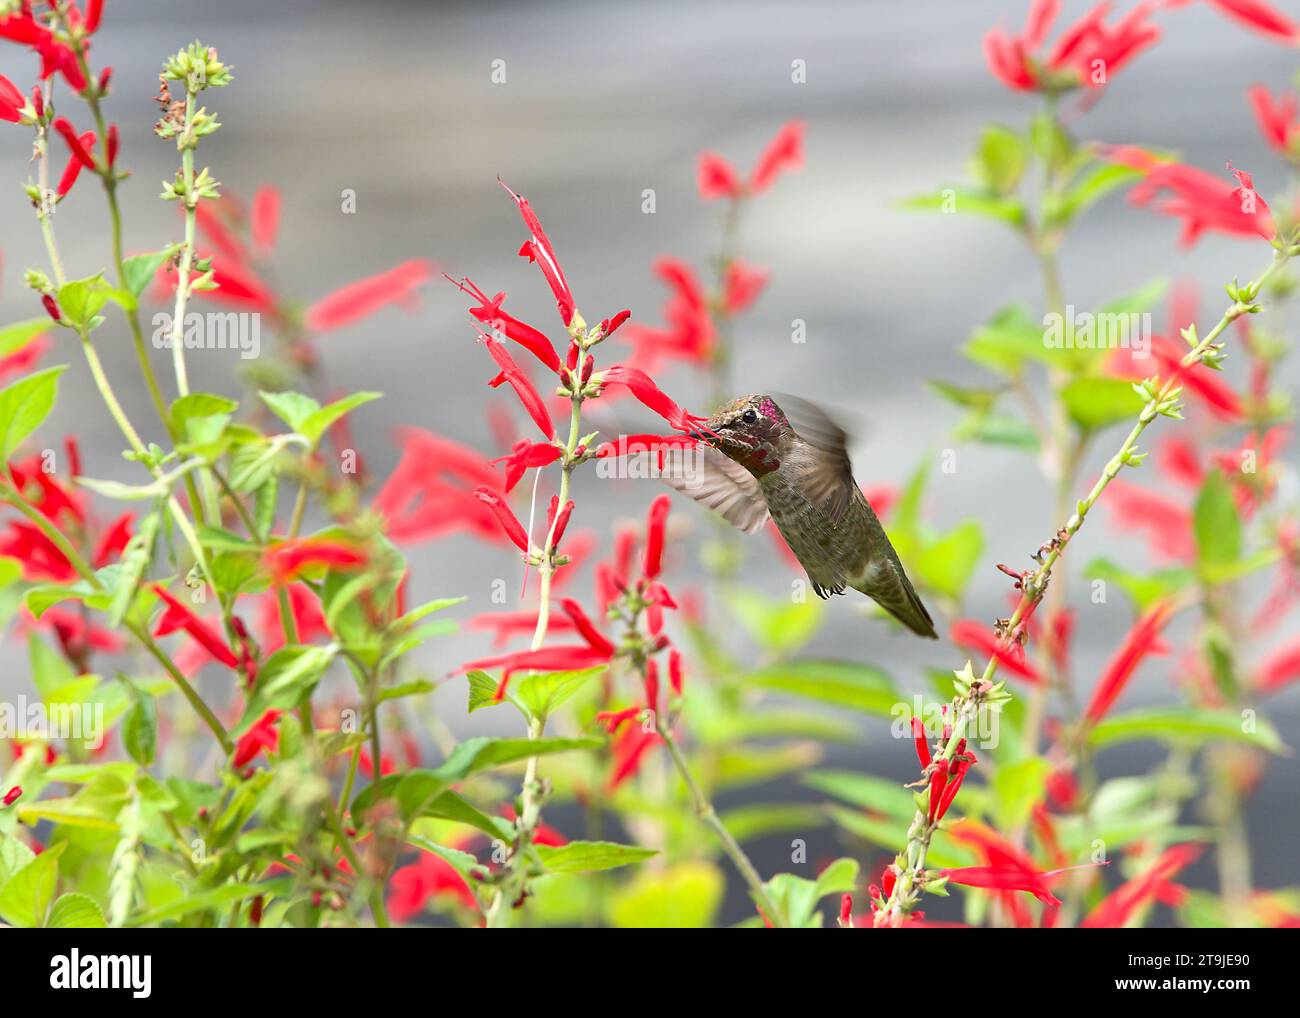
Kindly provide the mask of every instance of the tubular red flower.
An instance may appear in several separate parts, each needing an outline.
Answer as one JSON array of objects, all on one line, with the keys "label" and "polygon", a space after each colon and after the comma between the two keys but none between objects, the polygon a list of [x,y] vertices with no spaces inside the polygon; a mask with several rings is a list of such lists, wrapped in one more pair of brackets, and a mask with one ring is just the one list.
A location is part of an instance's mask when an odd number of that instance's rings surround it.
[{"label": "tubular red flower", "polygon": [[26,105],[25,99],[19,89],[4,75],[0,75],[0,120],[17,123],[21,120],[21,111]]},{"label": "tubular red flower", "polygon": [[661,571],[666,521],[671,507],[671,501],[668,495],[660,495],[652,502],[647,519],[647,535],[644,549],[643,566],[643,575],[649,579],[657,578]]},{"label": "tubular red flower", "polygon": [[41,299],[42,305],[51,318],[56,322],[60,322],[62,319],[61,311],[54,297],[49,294],[43,294]]},{"label": "tubular red flower", "polygon": [[1272,693],[1295,681],[1300,678],[1300,638],[1275,650],[1256,667],[1252,685],[1258,693]]},{"label": "tubular red flower", "polygon": [[532,382],[518,367],[504,346],[486,334],[480,333],[480,337],[494,360],[501,369],[501,373],[489,383],[494,388],[505,382],[509,383],[527,412],[547,438],[554,441],[556,436],[555,428],[548,409]]},{"label": "tubular red flower", "polygon": [[730,262],[725,275],[723,305],[728,313],[734,315],[744,312],[755,302],[768,282],[770,275],[766,270],[749,265],[738,257]]},{"label": "tubular red flower", "polygon": [[526,225],[531,233],[531,239],[520,248],[519,254],[538,264],[554,294],[563,324],[568,328],[576,310],[575,302],[553,248],[528,200],[511,190],[503,181],[501,185],[513,198]]},{"label": "tubular red flower", "polygon": [[[552,506],[553,514],[548,520],[548,531],[553,528],[551,543],[553,549],[558,548],[566,530],[574,509],[574,500],[567,500],[563,507]],[[553,497],[553,502],[558,503],[558,497]]]},{"label": "tubular red flower", "polygon": [[652,658],[646,661],[644,680],[644,687],[646,706],[653,711],[657,711],[658,707],[659,691],[660,686],[659,679],[658,662]]},{"label": "tubular red flower", "polygon": [[1300,41],[1300,27],[1269,4],[1258,0],[1208,0],[1211,6],[1215,7],[1223,14],[1252,30],[1281,42],[1293,45]]},{"label": "tubular red flower", "polygon": [[182,629],[214,658],[227,667],[236,668],[238,661],[234,653],[217,632],[174,597],[160,584],[154,584],[153,589],[166,605],[166,609],[160,618],[153,635],[158,638]]},{"label": "tubular red flower", "polygon": [[618,312],[610,318],[604,319],[600,322],[600,332],[603,337],[608,337],[630,318],[631,314],[630,310],[625,309]]},{"label": "tubular red flower", "polygon": [[1184,843],[1167,848],[1149,868],[1137,877],[1126,882],[1101,901],[1080,923],[1081,928],[1116,928],[1124,926],[1141,906],[1161,892],[1171,879],[1200,856],[1203,847],[1193,843]]},{"label": "tubular red flower", "polygon": [[[525,634],[531,635],[536,629],[538,613],[534,611],[517,611],[501,613],[487,613],[474,616],[467,620],[466,627],[473,629],[484,629],[494,632],[493,647],[503,646],[513,637]],[[574,631],[575,627],[569,619],[557,617],[551,617],[549,624],[550,631]]]},{"label": "tubular red flower", "polygon": [[530,543],[528,535],[519,521],[500,494],[485,486],[480,486],[474,490],[474,496],[491,510],[496,517],[506,535],[522,552],[529,553]]},{"label": "tubular red flower", "polygon": [[111,168],[115,166],[120,145],[119,129],[115,123],[109,126],[107,138],[107,154],[108,166]]},{"label": "tubular red flower", "polygon": [[669,670],[670,686],[674,694],[679,697],[683,694],[683,673],[682,656],[676,648],[671,648],[669,655]]},{"label": "tubular red flower", "polygon": [[931,755],[928,740],[923,721],[914,715],[911,719],[911,728],[916,752],[922,771],[931,765]]},{"label": "tubular red flower", "polygon": [[605,726],[606,730],[609,734],[615,734],[622,725],[634,719],[640,715],[643,708],[639,706],[634,706],[617,711],[601,711],[596,714],[596,720]]},{"label": "tubular red flower", "polygon": [[624,728],[614,741],[612,748],[612,757],[611,769],[606,785],[606,792],[613,792],[624,782],[638,771],[646,752],[661,740],[657,732],[644,730],[642,726],[631,725]]},{"label": "tubular red flower", "polygon": [[578,632],[593,650],[599,651],[608,657],[612,657],[615,651],[613,644],[597,630],[593,623],[576,600],[565,598],[561,602],[562,608],[571,621]]},{"label": "tubular red flower", "polygon": [[1036,871],[1007,866],[974,866],[939,870],[940,874],[949,878],[949,882],[966,886],[995,890],[1029,892],[1046,905],[1059,905],[1060,901],[1049,889],[1042,878],[1046,875]]},{"label": "tubular red flower", "polygon": [[760,193],[770,187],[781,173],[800,169],[803,164],[803,145],[804,123],[798,119],[784,124],[761,154],[751,174],[747,187],[749,192],[755,194]]},{"label": "tubular red flower", "polygon": [[701,200],[708,201],[720,198],[736,198],[741,192],[742,185],[732,165],[722,157],[712,152],[702,152],[698,159],[697,183]]},{"label": "tubular red flower", "polygon": [[516,672],[522,670],[555,671],[583,669],[606,663],[610,656],[587,645],[551,647],[480,659],[463,665],[460,671],[484,670],[499,667],[504,668],[495,696],[498,701],[504,698],[510,677]]},{"label": "tubular red flower", "polygon": [[1139,664],[1148,654],[1163,653],[1165,649],[1159,639],[1160,632],[1173,614],[1174,606],[1171,602],[1161,601],[1152,606],[1130,630],[1123,643],[1108,663],[1095,689],[1084,716],[1088,724],[1095,724],[1105,716],[1124,689]]},{"label": "tubular red flower", "polygon": [[1,801],[5,807],[10,806],[20,798],[23,793],[21,786],[15,785],[8,790]]},{"label": "tubular red flower", "polygon": [[986,625],[973,620],[960,620],[952,624],[950,637],[954,644],[994,657],[1001,667],[1033,684],[1037,684],[1043,681],[1041,673],[1025,659],[1023,646],[1017,642],[1009,643],[995,636]]},{"label": "tubular red flower", "polygon": [[949,773],[949,762],[945,759],[940,759],[934,764],[929,785],[929,805],[928,820],[931,825],[937,821],[937,813]]},{"label": "tubular red flower", "polygon": [[[57,195],[61,198],[70,191],[78,179],[84,164],[75,151],[67,163],[56,190]],[[88,131],[78,139],[79,146],[87,151],[92,149],[96,141],[96,134],[92,131]]]},{"label": "tubular red flower", "polygon": [[258,755],[263,752],[275,752],[278,748],[279,742],[278,723],[281,712],[275,709],[268,709],[237,742],[231,761],[232,768],[239,770],[246,766]]},{"label": "tubular red flower", "polygon": [[53,127],[64,139],[74,157],[86,168],[94,169],[95,165],[93,157],[81,138],[78,137],[70,122],[66,118],[60,117],[54,121]]},{"label": "tubular red flower", "polygon": [[940,798],[938,808],[935,812],[935,822],[941,821],[944,817],[955,798],[969,769],[977,760],[975,754],[966,750],[966,744],[964,738],[958,745],[957,752],[953,759],[950,779],[944,788]]},{"label": "tubular red flower", "polygon": [[263,561],[276,583],[287,583],[297,578],[303,570],[315,566],[322,566],[334,570],[355,570],[365,566],[367,557],[363,550],[353,544],[340,540],[315,537],[282,541],[264,552]]},{"label": "tubular red flower", "polygon": [[251,209],[251,235],[255,247],[264,254],[273,250],[277,241],[281,207],[281,195],[279,190],[272,186],[263,186],[254,193]]},{"label": "tubular red flower", "polygon": [[689,414],[658,388],[652,379],[639,369],[619,365],[615,365],[599,373],[603,384],[621,384],[626,386],[641,403],[664,419],[673,428],[680,431],[690,431],[698,424],[706,422],[707,418]]},{"label": "tubular red flower", "polygon": [[1268,88],[1257,84],[1249,89],[1248,94],[1261,134],[1272,147],[1283,154],[1289,154],[1297,126],[1298,103],[1295,93],[1280,93],[1275,100]]},{"label": "tubular red flower", "polygon": [[451,280],[460,290],[479,301],[479,305],[470,309],[469,313],[473,318],[492,330],[497,331],[526,348],[552,371],[558,373],[560,366],[559,358],[551,342],[542,332],[504,312],[501,306],[506,296],[506,292],[500,292],[490,298],[468,278],[457,281]]},{"label": "tubular red flower", "polygon": [[1181,505],[1165,496],[1118,479],[1110,483],[1104,503],[1117,522],[1127,530],[1138,530],[1146,533],[1152,552],[1163,558],[1189,562],[1195,555],[1191,513]]},{"label": "tubular red flower", "polygon": [[842,927],[852,927],[853,923],[852,915],[853,897],[851,893],[844,893],[841,898],[841,902],[839,918],[839,922]]},{"label": "tubular red flower", "polygon": [[410,309],[415,303],[418,288],[433,277],[434,265],[426,260],[414,259],[402,263],[389,270],[357,281],[341,288],[313,304],[306,312],[305,323],[309,331],[319,332],[340,328],[366,317],[392,303]]},{"label": "tubular red flower", "polygon": [[559,459],[562,451],[557,445],[550,443],[533,443],[522,440],[514,444],[511,454],[489,461],[494,465],[502,463],[506,464],[505,473],[505,492],[510,493],[528,469],[535,469],[547,466]]},{"label": "tubular red flower", "polygon": [[103,4],[103,0],[88,0],[84,28],[87,34],[93,34],[98,30],[102,16]]}]

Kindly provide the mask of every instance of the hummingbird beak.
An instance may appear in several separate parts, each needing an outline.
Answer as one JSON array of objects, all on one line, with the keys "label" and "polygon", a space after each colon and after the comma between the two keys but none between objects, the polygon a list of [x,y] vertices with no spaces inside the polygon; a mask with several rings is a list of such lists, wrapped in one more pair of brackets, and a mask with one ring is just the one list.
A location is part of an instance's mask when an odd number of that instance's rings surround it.
[{"label": "hummingbird beak", "polygon": [[687,436],[705,444],[712,445],[714,440],[718,437],[715,432],[706,428],[701,428],[697,427],[684,432]]}]

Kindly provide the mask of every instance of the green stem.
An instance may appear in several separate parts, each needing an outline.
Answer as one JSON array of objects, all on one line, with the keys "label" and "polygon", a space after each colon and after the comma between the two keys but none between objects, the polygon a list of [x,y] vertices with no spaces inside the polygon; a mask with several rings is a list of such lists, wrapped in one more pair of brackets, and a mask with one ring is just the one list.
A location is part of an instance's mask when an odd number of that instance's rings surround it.
[{"label": "green stem", "polygon": [[656,728],[668,749],[674,764],[689,792],[697,815],[714,833],[750,889],[751,894],[765,917],[774,927],[784,928],[787,921],[769,894],[757,870],[741,846],[731,834],[718,816],[714,807],[697,783],[679,746],[666,723],[661,719],[656,719]]}]

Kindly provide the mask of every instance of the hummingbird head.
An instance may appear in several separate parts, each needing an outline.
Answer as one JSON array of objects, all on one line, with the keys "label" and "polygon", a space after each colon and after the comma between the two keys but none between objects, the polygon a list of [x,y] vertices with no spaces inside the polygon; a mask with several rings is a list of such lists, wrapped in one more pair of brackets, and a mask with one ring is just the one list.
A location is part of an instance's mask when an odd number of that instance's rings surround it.
[{"label": "hummingbird head", "polygon": [[736,399],[720,407],[696,436],[711,445],[758,477],[777,469],[786,451],[793,432],[785,415],[770,396],[755,394]]}]

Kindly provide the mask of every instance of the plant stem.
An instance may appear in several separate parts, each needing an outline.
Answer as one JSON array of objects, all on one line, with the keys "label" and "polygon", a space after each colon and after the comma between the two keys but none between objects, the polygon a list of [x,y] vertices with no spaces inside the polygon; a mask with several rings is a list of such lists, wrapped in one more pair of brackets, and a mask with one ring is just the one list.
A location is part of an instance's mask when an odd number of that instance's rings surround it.
[{"label": "plant stem", "polygon": [[766,918],[774,927],[785,928],[786,919],[768,893],[760,875],[741,846],[731,834],[718,816],[714,807],[697,783],[681,750],[668,725],[656,715],[656,728],[668,749],[671,757],[691,796],[696,813],[704,824],[712,830],[750,889],[750,893]]}]

